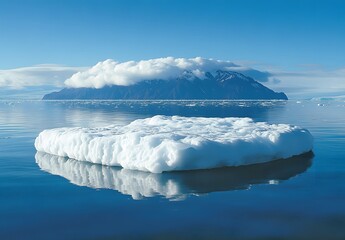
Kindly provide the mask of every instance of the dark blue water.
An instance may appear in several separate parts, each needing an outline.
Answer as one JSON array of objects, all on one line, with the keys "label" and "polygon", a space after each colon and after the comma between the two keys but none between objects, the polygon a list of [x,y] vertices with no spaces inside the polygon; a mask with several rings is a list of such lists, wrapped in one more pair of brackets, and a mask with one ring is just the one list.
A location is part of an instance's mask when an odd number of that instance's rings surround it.
[{"label": "dark blue water", "polygon": [[[345,239],[345,102],[337,101],[290,101],[286,102],[210,101],[195,102],[191,101],[163,102],[102,101],[64,102],[18,101],[1,101],[0,106],[0,239],[188,239],[192,238],[203,239]],[[81,126],[103,126],[118,123],[125,124],[135,119],[152,116],[156,114],[190,116],[251,117],[258,121],[295,124],[309,129],[315,139],[313,154],[308,154],[291,159],[253,166],[212,170],[153,174],[94,165],[36,153],[33,143],[39,132],[46,128]]]}]

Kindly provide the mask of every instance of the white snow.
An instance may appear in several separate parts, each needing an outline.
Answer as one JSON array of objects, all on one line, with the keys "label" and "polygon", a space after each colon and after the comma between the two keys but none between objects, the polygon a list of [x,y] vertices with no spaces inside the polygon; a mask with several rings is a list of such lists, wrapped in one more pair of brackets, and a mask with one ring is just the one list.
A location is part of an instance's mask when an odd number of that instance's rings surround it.
[{"label": "white snow", "polygon": [[282,158],[287,158],[310,151],[313,145],[313,139],[308,130],[285,124],[270,124],[263,122],[255,122],[249,118],[216,118],[155,116],[150,118],[136,120],[125,126],[111,126],[103,128],[62,128],[45,130],[39,134],[35,141],[35,146],[38,151],[89,162],[112,166],[120,166],[126,169],[138,170],[159,173],[166,171],[216,168],[216,167],[245,165],[266,162]]}]

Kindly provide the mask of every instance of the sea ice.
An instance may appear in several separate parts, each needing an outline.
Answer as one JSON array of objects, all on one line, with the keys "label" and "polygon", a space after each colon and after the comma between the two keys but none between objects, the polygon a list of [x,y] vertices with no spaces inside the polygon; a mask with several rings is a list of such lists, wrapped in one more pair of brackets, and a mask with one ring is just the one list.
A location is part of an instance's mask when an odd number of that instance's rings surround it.
[{"label": "sea ice", "polygon": [[313,144],[313,138],[308,130],[285,124],[270,124],[263,122],[255,122],[249,118],[214,118],[167,116],[156,116],[149,118],[136,120],[125,126],[111,126],[103,128],[59,128],[42,131],[34,142],[37,150],[51,154],[104,165],[115,166],[120,166],[126,169],[138,170],[159,173],[166,171],[203,169],[214,168],[226,166],[235,166],[261,163],[283,158],[287,158],[311,151]]}]

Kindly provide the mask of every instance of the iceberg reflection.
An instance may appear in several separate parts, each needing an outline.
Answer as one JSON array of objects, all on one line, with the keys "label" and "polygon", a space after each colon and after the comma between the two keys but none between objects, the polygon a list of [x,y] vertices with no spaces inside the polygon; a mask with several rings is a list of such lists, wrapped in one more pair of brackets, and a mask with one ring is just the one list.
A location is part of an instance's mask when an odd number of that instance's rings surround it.
[{"label": "iceberg reflection", "polygon": [[140,199],[160,195],[173,200],[183,199],[189,195],[195,195],[219,191],[226,191],[242,189],[249,189],[251,185],[258,184],[279,184],[280,181],[288,179],[306,171],[311,165],[313,156],[312,152],[288,159],[278,160],[272,162],[238,167],[232,167],[216,169],[173,172],[158,174],[147,172],[136,171],[115,167],[111,167],[88,163],[65,158],[41,152],[37,152],[35,156],[38,166],[44,171],[64,177],[74,184],[94,188],[112,189],[124,194],[131,195],[133,199]]}]

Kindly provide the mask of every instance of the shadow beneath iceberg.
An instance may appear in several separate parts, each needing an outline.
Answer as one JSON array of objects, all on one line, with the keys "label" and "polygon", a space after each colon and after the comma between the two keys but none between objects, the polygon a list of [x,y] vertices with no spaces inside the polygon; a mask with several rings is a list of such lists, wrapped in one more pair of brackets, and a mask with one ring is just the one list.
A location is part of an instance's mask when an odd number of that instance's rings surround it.
[{"label": "shadow beneath iceberg", "polygon": [[81,186],[100,189],[112,189],[126,195],[131,195],[133,199],[141,199],[146,197],[163,196],[168,199],[177,200],[185,199],[189,195],[195,195],[221,191],[227,191],[243,189],[248,189],[255,184],[279,184],[279,182],[288,179],[304,172],[311,166],[313,157],[314,156],[312,152],[286,159],[277,160],[267,163],[236,167],[229,167],[216,169],[172,172],[168,172],[160,174],[130,170],[117,167],[111,167],[88,163],[39,152],[37,152],[35,156],[37,164],[42,170],[52,174],[61,176],[67,179],[72,183]]}]

